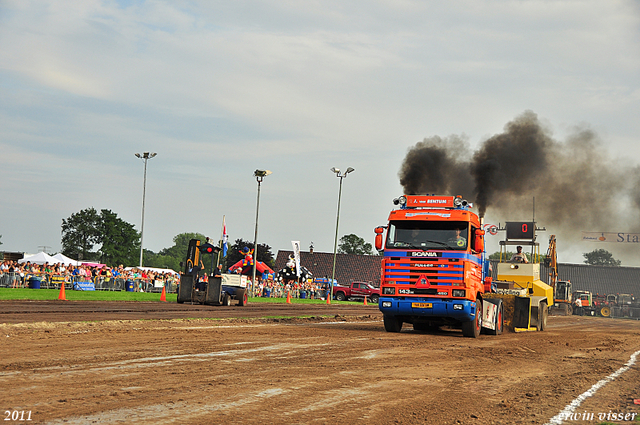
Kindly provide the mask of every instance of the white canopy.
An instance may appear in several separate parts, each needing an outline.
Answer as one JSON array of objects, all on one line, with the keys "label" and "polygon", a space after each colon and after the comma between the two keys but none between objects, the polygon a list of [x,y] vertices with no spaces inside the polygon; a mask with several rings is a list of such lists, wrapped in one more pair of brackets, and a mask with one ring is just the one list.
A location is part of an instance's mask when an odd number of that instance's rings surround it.
[{"label": "white canopy", "polygon": [[148,271],[152,271],[155,273],[168,273],[174,275],[178,275],[178,273],[171,269],[160,268],[146,267],[126,267],[125,270],[130,271],[128,270],[136,269]]},{"label": "white canopy", "polygon": [[18,260],[18,263],[24,263],[28,262],[37,264],[42,265],[46,263],[52,264],[59,263],[60,261],[44,252],[40,252],[38,253]]},{"label": "white canopy", "polygon": [[61,253],[56,253],[53,257],[58,263],[62,263],[66,265],[70,265],[77,266],[78,262],[68,257]]}]

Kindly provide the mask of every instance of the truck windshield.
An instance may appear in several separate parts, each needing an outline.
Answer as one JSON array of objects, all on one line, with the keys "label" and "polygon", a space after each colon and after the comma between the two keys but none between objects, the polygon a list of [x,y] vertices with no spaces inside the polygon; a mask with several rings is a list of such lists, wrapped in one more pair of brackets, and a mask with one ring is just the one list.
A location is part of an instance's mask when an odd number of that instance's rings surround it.
[{"label": "truck windshield", "polygon": [[461,250],[467,250],[468,230],[468,223],[462,222],[442,222],[396,221],[389,224],[388,230],[386,248],[402,248],[406,247],[424,249]]}]

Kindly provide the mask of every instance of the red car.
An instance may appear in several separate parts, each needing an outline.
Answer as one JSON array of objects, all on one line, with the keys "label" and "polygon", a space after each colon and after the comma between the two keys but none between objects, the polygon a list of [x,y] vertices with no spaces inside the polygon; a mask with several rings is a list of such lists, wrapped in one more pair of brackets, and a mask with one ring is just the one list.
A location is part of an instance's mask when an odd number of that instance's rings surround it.
[{"label": "red car", "polygon": [[357,299],[362,299],[366,296],[372,303],[377,304],[379,299],[380,292],[379,288],[374,288],[371,284],[364,282],[352,282],[350,286],[333,285],[333,295],[336,300],[340,301],[344,301],[352,298]]}]

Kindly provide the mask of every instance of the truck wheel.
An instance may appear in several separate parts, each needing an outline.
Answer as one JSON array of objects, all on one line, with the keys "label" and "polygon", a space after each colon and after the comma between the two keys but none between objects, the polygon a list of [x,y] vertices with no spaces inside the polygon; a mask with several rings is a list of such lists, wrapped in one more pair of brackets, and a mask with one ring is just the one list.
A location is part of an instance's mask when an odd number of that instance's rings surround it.
[{"label": "truck wheel", "polygon": [[338,292],[336,295],[336,300],[341,301],[345,301],[346,299],[346,297],[344,293],[342,292]]},{"label": "truck wheel", "polygon": [[222,305],[226,306],[230,306],[231,304],[231,298],[226,292],[223,296],[222,303]]},{"label": "truck wheel", "polygon": [[500,306],[496,320],[495,328],[494,330],[488,329],[488,333],[492,335],[501,335],[503,332],[504,319],[503,316],[503,310],[504,308],[502,303],[500,303]]},{"label": "truck wheel", "polygon": [[371,298],[370,297],[372,303],[377,304],[378,304],[379,300],[379,297],[376,295],[372,295]]},{"label": "truck wheel", "polygon": [[401,331],[403,323],[402,320],[399,319],[395,316],[388,315],[384,315],[383,318],[384,326],[386,331],[388,332],[392,332],[396,333]]},{"label": "truck wheel", "polygon": [[480,334],[481,328],[481,323],[482,305],[481,300],[477,299],[476,302],[476,309],[475,318],[470,321],[462,323],[462,331],[464,336],[467,337],[477,338]]},{"label": "truck wheel", "polygon": [[240,306],[244,306],[247,304],[248,298],[247,292],[244,290],[239,290],[236,292],[236,296],[239,301],[238,305]]},{"label": "truck wheel", "polygon": [[601,316],[604,317],[610,317],[611,315],[611,309],[607,306],[603,306],[600,311]]},{"label": "truck wheel", "polygon": [[546,302],[542,301],[539,306],[538,311],[538,322],[537,329],[540,331],[544,331],[547,327],[548,310],[548,306]]}]

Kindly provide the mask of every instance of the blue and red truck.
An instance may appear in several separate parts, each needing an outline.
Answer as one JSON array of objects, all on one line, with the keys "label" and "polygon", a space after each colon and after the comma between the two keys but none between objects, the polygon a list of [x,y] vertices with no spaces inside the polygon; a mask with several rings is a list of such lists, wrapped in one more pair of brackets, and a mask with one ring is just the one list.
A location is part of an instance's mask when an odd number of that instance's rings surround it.
[{"label": "blue and red truck", "polygon": [[461,327],[464,336],[477,337],[484,327],[488,333],[499,334],[503,329],[503,300],[492,296],[492,280],[489,274],[489,262],[485,257],[485,233],[478,215],[470,210],[471,204],[458,196],[405,195],[393,200],[398,207],[390,212],[387,226],[376,227],[375,247],[384,252],[382,263],[379,308],[383,314],[385,330],[389,332],[400,332],[404,323],[410,323],[418,331],[433,329],[446,325]]}]

